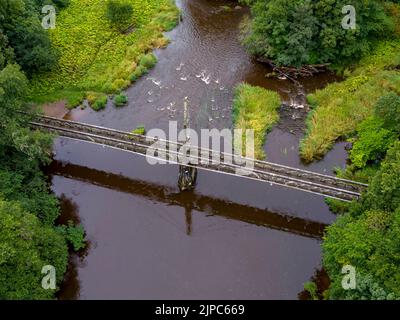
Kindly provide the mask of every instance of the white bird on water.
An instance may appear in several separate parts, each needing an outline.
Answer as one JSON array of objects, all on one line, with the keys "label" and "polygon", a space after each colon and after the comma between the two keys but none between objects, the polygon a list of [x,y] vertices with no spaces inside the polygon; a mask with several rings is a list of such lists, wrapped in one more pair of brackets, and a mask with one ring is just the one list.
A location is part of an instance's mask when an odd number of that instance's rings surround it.
[{"label": "white bird on water", "polygon": [[184,65],[184,63],[180,63],[180,64],[176,69],[176,71],[181,71],[181,70]]},{"label": "white bird on water", "polygon": [[195,76],[198,78],[201,78],[199,77],[203,78],[205,76],[206,70],[202,70],[200,74]]},{"label": "white bird on water", "polygon": [[207,84],[207,85],[210,84],[211,80],[211,75],[210,73],[207,77],[203,76],[203,78],[201,80]]}]

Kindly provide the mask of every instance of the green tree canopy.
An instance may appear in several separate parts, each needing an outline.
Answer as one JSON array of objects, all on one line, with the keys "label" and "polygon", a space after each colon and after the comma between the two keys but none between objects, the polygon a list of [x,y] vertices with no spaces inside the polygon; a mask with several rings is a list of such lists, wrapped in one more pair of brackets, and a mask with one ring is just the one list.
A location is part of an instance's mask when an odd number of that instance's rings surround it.
[{"label": "green tree canopy", "polygon": [[305,64],[325,63],[349,61],[359,57],[371,48],[373,39],[386,36],[394,30],[394,24],[386,14],[384,2],[376,0],[357,0],[350,2],[356,8],[356,29],[343,29],[342,24],[343,15],[342,8],[350,3],[344,0],[248,0],[244,1],[251,5],[252,18],[249,35],[245,38],[244,43],[252,53],[272,60],[279,65],[289,65],[298,67]]},{"label": "green tree canopy", "polygon": [[0,299],[49,299],[53,297],[55,291],[42,289],[41,280],[44,275],[40,272],[45,265],[51,265],[55,267],[57,280],[61,281],[66,270],[68,254],[65,238],[51,227],[43,225],[37,217],[23,210],[20,206],[15,203],[5,201],[0,199]]},{"label": "green tree canopy", "polygon": [[[381,168],[372,180],[367,192],[360,203],[355,204],[349,213],[339,217],[335,223],[327,228],[327,232],[324,238],[323,249],[323,263],[332,281],[328,296],[333,299],[400,299],[400,248],[399,244],[400,234],[400,141],[397,141],[388,151],[385,159],[382,163]],[[341,284],[343,277],[341,270],[344,265],[352,265],[356,270],[357,290],[344,290]]]},{"label": "green tree canopy", "polygon": [[7,36],[9,44],[14,50],[16,61],[22,68],[25,73],[29,75],[39,72],[47,71],[57,63],[58,53],[52,46],[46,30],[41,25],[41,21],[40,16],[42,11],[38,10],[37,3],[33,0],[2,0],[0,3],[0,30]]}]

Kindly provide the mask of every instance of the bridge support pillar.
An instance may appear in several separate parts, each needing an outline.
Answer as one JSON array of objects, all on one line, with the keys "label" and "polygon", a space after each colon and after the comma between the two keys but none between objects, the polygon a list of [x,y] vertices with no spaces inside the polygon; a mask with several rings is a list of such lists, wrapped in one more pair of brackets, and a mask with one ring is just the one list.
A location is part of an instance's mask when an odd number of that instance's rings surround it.
[{"label": "bridge support pillar", "polygon": [[[190,190],[194,188],[196,183],[197,177],[197,168],[191,166],[179,165],[179,173],[178,184],[180,191]],[[184,97],[184,123],[183,127],[186,132],[186,143],[190,142],[189,127],[189,102],[188,97]],[[187,156],[190,156],[190,150],[187,150]]]},{"label": "bridge support pillar", "polygon": [[179,171],[178,184],[180,191],[184,191],[193,189],[195,187],[197,178],[197,168],[193,167],[186,166],[180,165],[179,167]]}]

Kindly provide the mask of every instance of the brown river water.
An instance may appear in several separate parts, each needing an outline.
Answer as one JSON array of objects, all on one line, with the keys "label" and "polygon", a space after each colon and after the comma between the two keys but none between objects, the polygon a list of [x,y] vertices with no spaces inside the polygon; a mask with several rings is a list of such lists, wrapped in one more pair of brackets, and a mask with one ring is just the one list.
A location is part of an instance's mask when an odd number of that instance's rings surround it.
[{"label": "brown river water", "polygon": [[[55,160],[47,169],[52,181],[52,189],[62,200],[62,214],[60,221],[72,220],[82,222],[90,244],[82,256],[72,256],[67,274],[59,294],[59,299],[297,299],[304,286],[321,266],[321,236],[326,225],[335,219],[322,197],[277,186],[209,172],[199,172],[197,188],[192,192],[180,193],[177,187],[177,167],[173,165],[150,166],[144,158],[105,147],[64,139],[57,139],[54,146]],[[177,4],[183,11],[183,20],[179,26],[166,35],[172,40],[168,48],[155,51],[159,61],[155,68],[126,91],[130,101],[128,106],[118,109],[109,104],[105,110],[97,113],[88,108],[72,110],[65,118],[112,128],[131,130],[142,123],[147,129],[156,128],[167,129],[169,120],[182,121],[182,100],[187,96],[190,101],[191,126],[195,128],[231,128],[232,87],[243,81],[277,91],[285,104],[281,110],[281,122],[268,134],[265,148],[270,161],[330,174],[335,166],[345,166],[346,156],[343,143],[338,143],[323,160],[306,166],[298,158],[298,143],[303,134],[305,110],[288,106],[302,103],[297,100],[298,89],[289,81],[264,77],[272,70],[250,58],[238,40],[240,22],[249,11],[245,8],[225,12],[219,6],[228,5],[234,9],[233,1],[199,0],[178,0]],[[333,75],[326,73],[301,81],[305,92],[311,92],[335,80]]]}]

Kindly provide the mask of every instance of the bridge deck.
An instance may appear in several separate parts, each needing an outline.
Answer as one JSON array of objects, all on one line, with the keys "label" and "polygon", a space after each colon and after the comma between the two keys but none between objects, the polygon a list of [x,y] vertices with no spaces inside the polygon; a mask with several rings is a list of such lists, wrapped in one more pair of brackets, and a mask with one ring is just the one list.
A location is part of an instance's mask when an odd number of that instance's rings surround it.
[{"label": "bridge deck", "polygon": [[[214,150],[198,148],[197,156],[191,156],[192,163],[197,163],[196,168],[265,182],[320,195],[325,197],[348,201],[357,200],[368,185],[348,180],[342,179],[305,170],[290,167],[268,162],[251,159],[255,163],[252,171],[247,170],[247,175],[240,175],[236,173],[238,169],[246,170],[245,165],[241,165],[225,160],[234,156],[228,153],[222,153]],[[117,130],[71,121],[44,116],[40,116],[30,123],[32,128],[47,131],[65,137],[108,146],[146,156],[148,150],[154,148],[153,144],[157,141],[163,141],[156,138],[139,135]],[[157,148],[155,155],[162,159],[169,159],[169,163],[178,163],[177,159],[183,154],[179,151],[182,143],[166,140],[166,149]],[[242,164],[248,158],[239,157]]]}]

